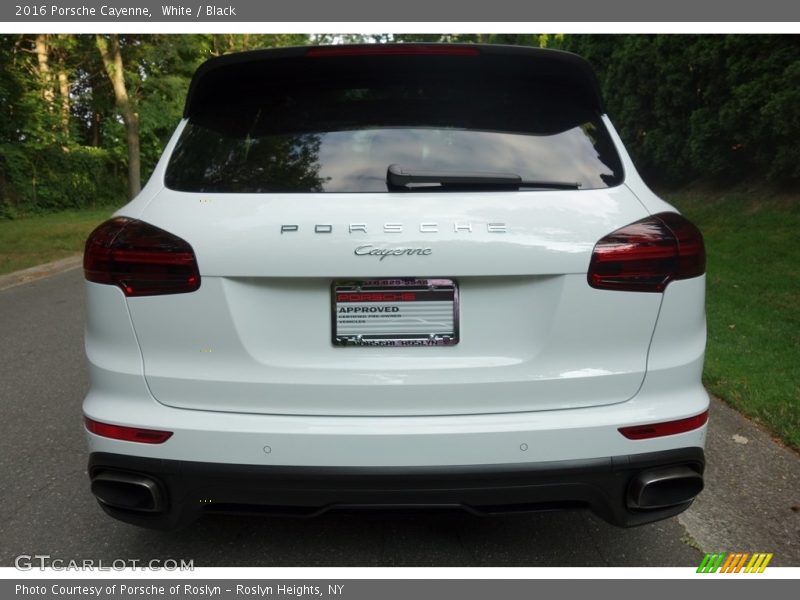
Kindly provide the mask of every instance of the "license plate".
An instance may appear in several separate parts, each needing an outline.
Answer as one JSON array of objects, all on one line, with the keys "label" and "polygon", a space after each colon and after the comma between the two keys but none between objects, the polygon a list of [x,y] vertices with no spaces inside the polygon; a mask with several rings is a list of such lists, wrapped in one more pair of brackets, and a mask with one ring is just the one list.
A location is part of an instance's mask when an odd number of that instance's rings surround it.
[{"label": "license plate", "polygon": [[389,279],[334,282],[332,286],[332,303],[333,345],[338,346],[449,346],[457,344],[459,339],[458,314],[458,286],[452,279]]}]

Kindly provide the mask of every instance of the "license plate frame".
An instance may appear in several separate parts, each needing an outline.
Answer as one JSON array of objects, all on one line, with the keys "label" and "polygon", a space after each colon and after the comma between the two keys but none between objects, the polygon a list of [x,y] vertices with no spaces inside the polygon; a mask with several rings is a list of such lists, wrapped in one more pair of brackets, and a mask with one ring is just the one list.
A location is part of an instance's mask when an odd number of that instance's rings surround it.
[{"label": "license plate frame", "polygon": [[333,281],[331,285],[331,324],[332,342],[335,347],[430,347],[453,346],[459,343],[459,285],[454,279],[437,277],[433,278],[392,278]]}]

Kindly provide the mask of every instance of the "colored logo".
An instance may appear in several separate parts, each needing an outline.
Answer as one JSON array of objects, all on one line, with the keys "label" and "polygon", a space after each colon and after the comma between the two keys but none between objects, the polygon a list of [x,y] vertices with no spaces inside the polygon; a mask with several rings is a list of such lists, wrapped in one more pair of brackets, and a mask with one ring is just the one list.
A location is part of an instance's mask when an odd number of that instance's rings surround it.
[{"label": "colored logo", "polygon": [[706,554],[701,563],[697,569],[696,573],[737,573],[741,572],[746,573],[763,573],[773,556],[773,553],[714,553],[712,554]]}]

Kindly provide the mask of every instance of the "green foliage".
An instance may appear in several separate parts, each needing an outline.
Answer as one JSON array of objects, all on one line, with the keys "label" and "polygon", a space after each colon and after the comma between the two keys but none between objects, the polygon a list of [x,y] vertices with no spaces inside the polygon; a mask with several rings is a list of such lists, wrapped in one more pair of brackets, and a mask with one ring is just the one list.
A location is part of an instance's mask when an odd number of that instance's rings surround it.
[{"label": "green foliage", "polygon": [[[42,75],[35,53],[35,35],[0,35],[0,219],[12,219],[15,215],[124,202],[127,185],[127,151],[125,127],[115,105],[114,95],[95,43],[95,35],[47,35],[49,76]],[[271,46],[300,45],[307,42],[308,36],[293,34],[267,35],[165,35],[121,35],[120,42],[127,90],[140,122],[139,136],[143,181],[149,176],[182,115],[184,99],[193,73],[202,62],[216,55]],[[69,82],[67,123],[62,113],[63,101],[57,79],[61,72]]]},{"label": "green foliage", "polygon": [[29,107],[22,102],[25,92],[25,81],[14,64],[13,37],[5,35],[0,37],[0,141],[7,141],[16,140],[19,135],[18,127],[20,122],[26,122],[30,120]]},{"label": "green foliage", "polygon": [[663,185],[680,185],[699,178],[707,178],[727,184],[746,179],[783,183],[800,180],[800,63],[800,39],[796,36],[762,35],[572,35],[556,41],[559,47],[582,54],[592,63],[598,74],[609,112],[638,167],[648,178]]},{"label": "green foliage", "polygon": [[[120,35],[120,42],[130,103],[139,116],[142,175],[146,181],[182,114],[184,98],[193,72],[205,59],[230,52],[307,43],[420,42],[455,42],[511,44],[567,49],[583,55],[595,66],[611,116],[642,173],[655,184],[677,186],[699,178],[712,178],[727,185],[743,178],[789,184],[800,181],[800,41],[797,36],[761,35],[622,35],[476,34],[348,34],[307,36],[294,34]],[[41,211],[103,203],[113,193],[121,204],[126,187],[127,151],[125,131],[93,35],[46,35],[50,75],[42,75],[35,52],[36,35],[0,34],[0,219],[20,212]],[[63,75],[70,84],[66,104],[56,77]]]},{"label": "green foliage", "polygon": [[112,204],[124,196],[124,182],[115,172],[115,166],[110,159],[108,151],[101,148],[77,146],[66,150],[56,146],[44,146],[32,153],[27,146],[17,143],[0,144],[0,218],[11,218],[21,213],[37,213],[72,208],[81,208]]}]

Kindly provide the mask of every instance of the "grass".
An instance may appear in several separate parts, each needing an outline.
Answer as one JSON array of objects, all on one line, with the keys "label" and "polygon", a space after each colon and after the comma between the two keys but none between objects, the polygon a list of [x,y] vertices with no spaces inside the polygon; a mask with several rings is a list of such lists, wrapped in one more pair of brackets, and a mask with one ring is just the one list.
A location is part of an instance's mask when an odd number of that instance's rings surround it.
[{"label": "grass", "polygon": [[115,210],[109,207],[93,209],[73,210],[43,215],[28,216],[12,220],[0,220],[0,275],[60,259],[82,252],[84,243],[89,233]]},{"label": "grass", "polygon": [[708,341],[704,374],[704,381],[709,390],[752,419],[763,424],[790,446],[800,450],[800,196],[772,195],[763,191],[736,191],[727,193],[684,192],[663,195],[701,228],[705,238],[707,257],[707,299]]}]

